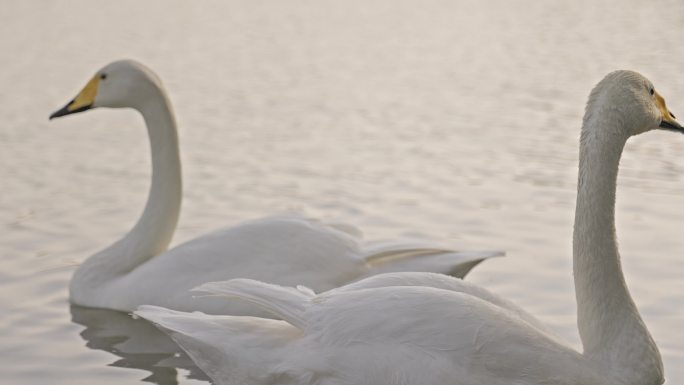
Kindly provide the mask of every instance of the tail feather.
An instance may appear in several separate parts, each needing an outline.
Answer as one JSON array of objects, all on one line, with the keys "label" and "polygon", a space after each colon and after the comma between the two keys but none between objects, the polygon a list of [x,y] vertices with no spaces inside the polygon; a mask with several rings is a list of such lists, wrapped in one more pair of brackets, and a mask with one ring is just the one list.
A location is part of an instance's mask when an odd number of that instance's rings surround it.
[{"label": "tail feather", "polygon": [[373,260],[390,256],[396,253],[415,252],[437,253],[444,252],[454,252],[453,248],[439,243],[422,241],[423,240],[399,239],[393,239],[391,240],[382,240],[367,242],[365,243],[364,248],[365,259],[369,262]]},{"label": "tail feather", "polygon": [[234,279],[227,281],[205,283],[192,290],[222,296],[235,297],[249,302],[261,307],[294,326],[303,330],[306,324],[303,314],[310,302],[310,299],[314,296],[314,292],[305,287],[298,287],[296,288],[280,286],[249,279]]},{"label": "tail feather", "polygon": [[283,378],[280,369],[294,346],[301,339],[302,331],[283,321],[245,316],[224,316],[208,315],[198,312],[186,313],[148,305],[142,305],[133,313],[151,322],[171,337],[216,384],[237,384],[264,383],[297,384],[302,382],[269,380]]},{"label": "tail feather", "polygon": [[195,326],[205,323],[208,316],[199,312],[188,313],[169,309],[152,305],[140,305],[133,313],[134,316],[143,318],[157,325],[170,332],[185,334],[189,334],[199,329]]},{"label": "tail feather", "polygon": [[435,272],[450,275],[461,279],[475,266],[486,259],[506,255],[501,251],[456,251],[438,248],[406,248],[402,245],[386,245],[381,248],[377,247],[370,249],[379,253],[367,256],[366,259],[370,267],[369,276],[382,273],[399,272]]}]

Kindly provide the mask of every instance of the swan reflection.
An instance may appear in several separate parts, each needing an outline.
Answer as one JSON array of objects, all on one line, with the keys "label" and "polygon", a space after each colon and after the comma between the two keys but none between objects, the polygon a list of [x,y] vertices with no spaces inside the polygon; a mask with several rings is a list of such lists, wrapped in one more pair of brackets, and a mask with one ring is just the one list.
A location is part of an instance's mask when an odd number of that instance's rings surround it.
[{"label": "swan reflection", "polygon": [[70,309],[72,322],[82,325],[86,328],[79,334],[85,341],[88,348],[109,352],[119,357],[109,365],[116,367],[141,369],[152,373],[142,380],[160,385],[179,385],[183,379],[179,379],[179,369],[183,370],[182,375],[188,379],[210,382],[210,380],[171,339],[162,333],[147,321],[140,319],[134,319],[130,314],[111,310],[81,307],[72,305]]}]

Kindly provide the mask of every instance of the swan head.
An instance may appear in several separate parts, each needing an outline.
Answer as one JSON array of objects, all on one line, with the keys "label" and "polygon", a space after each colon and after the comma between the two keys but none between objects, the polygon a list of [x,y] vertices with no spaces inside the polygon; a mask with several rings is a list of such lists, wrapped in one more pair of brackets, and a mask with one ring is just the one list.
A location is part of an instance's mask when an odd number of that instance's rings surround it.
[{"label": "swan head", "polygon": [[74,99],[69,102],[62,108],[50,115],[50,119],[80,112],[98,107],[121,108],[132,108],[139,109],[154,93],[158,94],[162,88],[160,80],[156,74],[144,65],[132,60],[120,60],[111,63],[96,72]]},{"label": "swan head", "polygon": [[595,87],[592,91],[587,105],[584,119],[585,127],[596,126],[588,123],[596,119],[610,119],[614,124],[603,121],[597,126],[606,127],[612,127],[628,137],[656,129],[662,129],[684,133],[684,128],[676,121],[675,117],[668,109],[664,99],[656,90],[652,82],[637,72],[624,70],[620,70],[609,73]]}]

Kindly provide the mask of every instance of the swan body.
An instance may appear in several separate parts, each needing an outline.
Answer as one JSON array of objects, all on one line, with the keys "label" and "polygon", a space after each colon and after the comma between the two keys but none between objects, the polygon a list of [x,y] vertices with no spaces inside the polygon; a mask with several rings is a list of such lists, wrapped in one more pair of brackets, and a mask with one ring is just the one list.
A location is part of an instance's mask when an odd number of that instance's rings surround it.
[{"label": "swan body", "polygon": [[147,126],[152,156],[152,181],[148,200],[142,215],[131,231],[112,245],[87,259],[76,271],[70,283],[70,301],[76,305],[131,311],[143,304],[152,304],[178,310],[198,310],[213,314],[254,315],[269,316],[263,310],[239,301],[231,303],[213,298],[193,298],[188,290],[205,282],[235,278],[250,278],[287,285],[304,284],[316,290],[323,291],[378,273],[397,271],[434,271],[462,277],[473,267],[486,258],[503,254],[499,252],[459,252],[440,245],[408,241],[364,242],[358,230],[348,225],[330,225],[298,216],[282,216],[259,219],[216,231],[167,250],[177,224],[182,198],[181,164],[175,119],[170,102],[160,80],[150,69],[134,61],[124,60],[111,63],[100,70],[73,100],[52,115],[50,119],[98,107],[132,108],[140,112]]},{"label": "swan body", "polygon": [[[200,313],[185,313],[152,306],[141,306],[135,314],[154,322],[170,335],[217,384],[424,384],[428,385],[455,384],[546,384],[542,380],[559,377],[567,381],[553,384],[613,384],[592,371],[580,370],[587,360],[550,334],[535,327],[527,321],[532,316],[493,303],[455,283],[455,290],[437,288],[429,284],[417,286],[391,286],[328,291],[317,296],[310,296],[295,289],[239,279],[226,282],[207,284],[200,289],[211,293],[241,298],[264,307],[284,321],[250,317],[212,316]],[[418,273],[391,276],[400,280]],[[456,278],[438,277],[448,282]]]},{"label": "swan body", "polygon": [[183,347],[198,365],[219,384],[316,384],[320,385],[373,384],[542,385],[660,385],[664,380],[661,356],[628,291],[621,269],[615,234],[614,211],[618,163],[624,144],[629,137],[655,128],[684,132],[649,81],[633,71],[616,71],[606,76],[591,92],[581,133],[578,193],[574,233],[573,261],[578,309],[578,326],[584,349],[579,353],[551,333],[535,318],[513,304],[477,286],[452,277],[427,273],[394,273],[378,275],[317,295],[303,288],[291,288],[245,279],[208,283],[196,289],[217,296],[240,298],[275,314],[282,320],[186,313],[145,305],[135,313],[155,323]]}]

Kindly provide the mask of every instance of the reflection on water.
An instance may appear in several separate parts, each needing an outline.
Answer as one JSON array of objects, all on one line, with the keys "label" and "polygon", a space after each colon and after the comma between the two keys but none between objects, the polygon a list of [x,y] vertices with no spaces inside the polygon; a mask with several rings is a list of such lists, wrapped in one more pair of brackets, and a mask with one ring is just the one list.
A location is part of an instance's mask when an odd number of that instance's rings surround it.
[{"label": "reflection on water", "polygon": [[210,381],[209,379],[172,340],[149,323],[143,320],[134,318],[129,314],[112,310],[89,308],[71,305],[70,309],[73,322],[86,327],[79,335],[86,341],[87,348],[105,351],[120,357],[109,365],[116,367],[145,370],[152,373],[142,380],[161,385],[178,385],[178,368],[187,369],[187,378],[204,381]]}]

